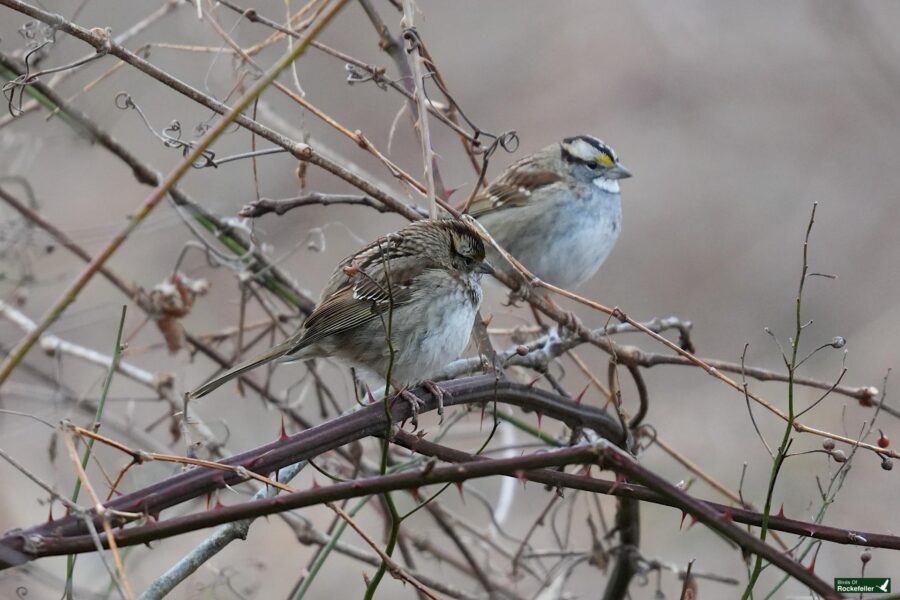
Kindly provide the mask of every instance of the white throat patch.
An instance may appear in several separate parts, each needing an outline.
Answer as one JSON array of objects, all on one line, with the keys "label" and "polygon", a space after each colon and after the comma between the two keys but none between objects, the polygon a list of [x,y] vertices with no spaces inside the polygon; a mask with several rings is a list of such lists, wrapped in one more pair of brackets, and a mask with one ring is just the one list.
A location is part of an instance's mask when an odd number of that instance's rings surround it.
[{"label": "white throat patch", "polygon": [[604,191],[610,193],[620,193],[620,188],[619,184],[617,180],[602,177],[598,177],[593,179],[593,183],[599,188]]}]

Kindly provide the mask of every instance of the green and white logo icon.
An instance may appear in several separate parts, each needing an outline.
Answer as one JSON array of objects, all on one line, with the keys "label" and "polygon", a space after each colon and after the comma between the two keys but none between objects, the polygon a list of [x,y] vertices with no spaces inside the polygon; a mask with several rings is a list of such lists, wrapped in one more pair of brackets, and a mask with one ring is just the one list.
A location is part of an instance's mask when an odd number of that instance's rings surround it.
[{"label": "green and white logo icon", "polygon": [[834,591],[842,593],[867,593],[872,594],[891,593],[891,578],[868,577],[864,578],[834,578]]}]

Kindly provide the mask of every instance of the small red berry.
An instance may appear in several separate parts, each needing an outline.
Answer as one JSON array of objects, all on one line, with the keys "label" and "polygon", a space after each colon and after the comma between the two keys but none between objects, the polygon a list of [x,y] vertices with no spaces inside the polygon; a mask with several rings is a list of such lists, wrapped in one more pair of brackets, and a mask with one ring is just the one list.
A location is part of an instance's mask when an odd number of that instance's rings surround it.
[{"label": "small red berry", "polygon": [[880,436],[877,441],[877,445],[881,448],[887,448],[890,444],[890,440],[884,433],[879,430]]}]

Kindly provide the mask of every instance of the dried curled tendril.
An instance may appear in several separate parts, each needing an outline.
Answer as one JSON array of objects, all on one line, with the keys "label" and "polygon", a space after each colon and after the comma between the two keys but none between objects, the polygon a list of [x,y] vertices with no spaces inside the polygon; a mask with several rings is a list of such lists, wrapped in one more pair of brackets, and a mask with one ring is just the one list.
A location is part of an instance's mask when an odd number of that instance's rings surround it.
[{"label": "dried curled tendril", "polygon": [[26,40],[26,52],[23,58],[24,66],[24,73],[3,85],[2,91],[8,103],[8,110],[11,115],[16,117],[22,114],[21,108],[25,87],[37,78],[31,73],[32,62],[36,62],[43,58],[42,50],[55,41],[55,29],[36,20],[32,20],[25,23],[18,31],[21,37]]},{"label": "dried curled tendril", "polygon": [[[487,162],[491,156],[498,148],[502,148],[509,153],[515,152],[519,146],[519,139],[516,130],[510,130],[498,135],[492,134],[481,129],[471,120],[443,83],[440,77],[436,77],[431,61],[426,59],[425,64],[429,67],[429,71],[425,74],[424,78],[433,82],[447,99],[473,132],[472,151],[483,154],[483,166],[485,171]],[[424,46],[416,28],[406,28],[402,34],[403,39],[409,42],[408,53],[417,48],[422,53]],[[491,143],[485,148],[481,142],[482,137],[490,139]],[[424,92],[430,103],[434,105],[426,89]]]},{"label": "dried curled tendril", "polygon": [[345,63],[345,69],[347,72],[346,82],[351,85],[359,83],[363,83],[371,81],[382,90],[386,90],[388,85],[397,83],[398,82],[385,77],[385,70],[382,68],[374,68],[368,70],[353,64]]},{"label": "dried curled tendril", "polygon": [[[474,136],[476,140],[480,144],[481,152],[485,155],[485,159],[489,159],[494,154],[499,147],[508,153],[513,153],[518,150],[520,141],[516,130],[510,130],[498,135],[494,135],[477,129]],[[480,137],[485,137],[491,140],[489,145],[485,147],[480,142]]]},{"label": "dried curled tendril", "polygon": [[[168,127],[158,131],[153,127],[139,105],[135,103],[131,95],[126,92],[119,92],[116,96],[114,102],[116,107],[121,110],[132,109],[137,112],[147,129],[168,148],[181,148],[183,156],[187,156],[194,147],[194,143],[181,140],[182,126],[178,120],[173,120]],[[219,163],[215,162],[215,152],[206,149],[191,166],[195,168],[217,167]],[[203,124],[198,129],[202,134]]]},{"label": "dried curled tendril", "polygon": [[32,72],[32,62],[38,62],[46,55],[41,52],[45,47],[55,42],[55,27],[32,21],[22,26],[19,30],[20,35],[26,40],[26,53],[24,57],[24,73],[4,85],[2,90],[8,102],[8,109],[11,115],[16,117],[22,114],[22,101],[25,87],[34,82],[45,75],[76,69],[106,55],[109,51],[111,46],[108,29],[97,29],[90,31],[96,36],[100,36],[105,42],[98,47],[95,53],[66,64],[41,70],[36,72]]},{"label": "dried curled tendril", "polygon": [[[484,155],[488,160],[499,147],[509,153],[516,152],[519,146],[519,138],[516,130],[509,130],[498,135],[484,131],[469,120],[459,106],[446,91],[441,88],[443,93],[453,103],[454,107],[473,131],[471,142],[472,151]],[[385,77],[383,69],[376,69],[368,70],[352,64],[348,63],[344,66],[348,74],[345,82],[352,84],[372,82],[381,89],[387,89],[388,85],[394,84],[398,82]],[[490,142],[486,147],[481,141],[482,138],[489,138]],[[430,78],[436,82],[430,74],[426,74],[426,78]]]}]

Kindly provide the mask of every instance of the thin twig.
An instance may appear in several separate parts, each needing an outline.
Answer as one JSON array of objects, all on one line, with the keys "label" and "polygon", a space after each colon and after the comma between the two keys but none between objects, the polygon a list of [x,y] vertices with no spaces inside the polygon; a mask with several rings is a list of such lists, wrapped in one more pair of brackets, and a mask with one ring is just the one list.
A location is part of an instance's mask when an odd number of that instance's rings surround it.
[{"label": "thin twig", "polygon": [[[118,249],[138,226],[152,211],[181,177],[185,174],[202,154],[278,75],[304,52],[310,42],[330,21],[348,0],[337,0],[335,5],[309,33],[307,38],[281,59],[263,76],[248,91],[197,143],[133,215],[126,226],[116,235],[51,307],[36,328],[15,347],[0,367],[0,386],[4,382],[36,341],[75,299],[97,271]],[[12,8],[32,8],[17,0],[1,0]],[[104,40],[101,33],[91,32],[97,43],[109,45],[108,34]]]},{"label": "thin twig", "polygon": [[[161,600],[180,583],[233,541],[246,538],[253,520],[247,519],[229,523],[221,527],[151,583],[139,597],[138,600]],[[277,480],[282,483],[287,483],[292,479],[302,470],[306,463],[298,463],[278,471]],[[262,488],[255,494],[254,499],[277,496],[277,488],[267,486]]]},{"label": "thin twig", "polygon": [[416,127],[420,143],[423,161],[429,207],[429,216],[433,219],[437,217],[437,211],[434,166],[435,161],[434,152],[432,147],[424,83],[425,76],[424,69],[424,61],[419,46],[418,34],[414,24],[414,11],[412,0],[403,0],[403,23],[404,29],[403,36],[410,46],[408,51],[412,56],[412,66],[415,87],[414,91],[417,107]]},{"label": "thin twig", "polygon": [[433,600],[439,600],[439,597],[434,594],[431,590],[395,561],[365,532],[354,519],[338,506],[332,502],[324,503],[354,529],[354,530],[379,556],[384,564],[388,565],[388,569],[393,576],[408,582],[425,595]]},{"label": "thin twig", "polygon": [[[124,361],[115,362],[113,357],[59,338],[46,332],[40,339],[41,348],[51,356],[57,353],[65,354],[108,369],[111,364],[115,364],[117,372],[140,384],[153,390],[159,390],[160,386],[170,385],[173,379],[171,375],[151,373],[131,363]],[[0,317],[6,318],[27,333],[34,330],[37,325],[23,313],[6,303],[0,300]],[[0,197],[4,193],[0,188]]]},{"label": "thin twig", "polygon": [[[274,213],[280,216],[295,208],[313,205],[329,206],[342,204],[347,205],[366,206],[382,213],[393,212],[393,210],[367,196],[339,194],[328,194],[312,192],[295,198],[276,200],[264,198],[250,202],[240,209],[239,216],[246,218],[257,218],[266,214]],[[409,209],[419,211],[418,207],[410,205]]]},{"label": "thin twig", "polygon": [[106,540],[113,557],[118,577],[114,577],[121,589],[122,595],[129,600],[134,599],[134,592],[126,576],[125,570],[104,506],[89,481],[82,465],[78,458],[74,443],[68,431],[64,429],[63,440],[77,473],[78,480],[86,489],[94,503],[95,511],[99,513],[102,519],[102,525],[106,534]]}]

